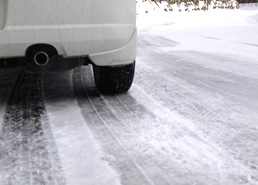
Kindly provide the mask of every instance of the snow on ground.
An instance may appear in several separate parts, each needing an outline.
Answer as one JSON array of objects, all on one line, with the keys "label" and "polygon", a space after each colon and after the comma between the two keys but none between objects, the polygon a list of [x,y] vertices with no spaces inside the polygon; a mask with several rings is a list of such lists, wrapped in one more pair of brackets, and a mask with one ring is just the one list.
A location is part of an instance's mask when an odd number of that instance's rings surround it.
[{"label": "snow on ground", "polygon": [[[137,1],[138,50],[135,80],[131,90],[126,94],[111,96],[105,96],[98,93],[93,82],[92,71],[86,67],[69,72],[54,74],[45,74],[43,83],[46,112],[50,127],[59,156],[66,184],[79,185],[84,184],[101,185],[105,184],[142,185],[148,184],[157,185],[188,185],[192,184],[205,185],[234,185],[238,184],[253,185],[258,185],[258,144],[258,112],[258,61],[257,57],[258,49],[258,5],[250,5],[242,6],[236,10],[218,10],[182,12],[175,11],[167,12],[148,2]],[[0,113],[1,119],[5,114],[4,109],[12,84],[18,72],[14,69],[7,72],[1,69]],[[0,174],[0,182],[6,182],[7,177]]]},{"label": "snow on ground", "polygon": [[[258,32],[257,28],[258,20],[258,13],[257,11],[258,7],[255,3],[251,5],[241,5],[240,9],[234,10],[215,10],[192,12],[165,12],[162,10],[155,12],[139,14],[137,21],[137,25],[139,29],[139,42],[147,42],[151,45],[157,45],[162,46],[157,49],[161,49],[167,52],[174,51],[188,51],[186,50],[218,53],[232,57],[240,58],[247,61],[247,65],[251,65],[257,61]],[[256,74],[256,68],[242,67],[244,68],[238,68],[238,66],[230,66],[230,70],[241,73],[245,73],[252,76]],[[213,67],[220,69],[226,70],[224,64],[215,63]],[[144,3],[140,3],[138,6],[143,8]],[[174,47],[170,47],[167,45],[173,43]],[[205,64],[202,65],[212,65],[211,63]],[[247,47],[240,47],[244,45]]]},{"label": "snow on ground", "polygon": [[[149,39],[155,38],[151,43],[157,43],[158,41],[155,35],[163,38],[165,37],[167,41],[172,40],[175,42],[181,42],[173,50],[197,50],[207,52],[217,52],[236,55],[241,53],[240,57],[247,56],[247,57],[251,56],[255,61],[257,54],[257,48],[252,46],[257,46],[258,40],[257,35],[256,37],[258,20],[257,5],[253,5],[249,6],[245,5],[241,5],[241,8],[236,10],[215,10],[211,9],[208,11],[186,12],[164,12],[162,9],[156,12],[147,13],[140,13],[137,18],[137,25],[140,30],[146,30],[150,27],[157,27],[155,31],[152,29],[153,37],[147,38]],[[242,48],[237,46],[242,44],[247,44],[251,47]],[[217,38],[218,42],[212,45],[208,45],[211,40],[215,41]],[[138,2],[143,10],[144,3]],[[210,38],[205,40],[200,38],[202,37]],[[172,33],[177,32],[176,36]],[[200,36],[195,38],[193,35]],[[234,42],[235,46],[230,43]],[[223,39],[223,43],[219,41]],[[245,26],[244,31],[242,26]]]},{"label": "snow on ground", "polygon": [[[149,25],[153,25],[157,24],[177,22],[178,23],[197,26],[199,24],[207,24],[207,23],[215,25],[218,23],[224,23],[228,22],[224,19],[230,19],[230,21],[236,21],[238,20],[231,16],[225,16],[230,12],[234,14],[234,16],[238,14],[233,13],[235,9],[234,10],[228,9],[213,9],[213,4],[208,6],[210,7],[208,11],[198,10],[200,11],[177,11],[181,9],[185,9],[183,3],[179,6],[175,4],[173,5],[169,5],[165,2],[155,4],[154,2],[150,3],[150,1],[145,2],[141,1],[137,1],[137,16],[138,14],[137,20],[138,22],[137,27],[141,28]],[[164,11],[166,8],[167,10],[169,6],[174,11]],[[199,7],[203,7],[205,5],[201,0]],[[238,18],[245,18],[241,14]],[[250,9],[255,10],[255,6],[254,8],[247,8]],[[247,13],[249,12],[244,12]]]},{"label": "snow on ground", "polygon": [[[80,185],[84,184],[93,185],[99,184],[114,185],[120,184],[116,173],[107,163],[102,160],[103,154],[95,139],[84,122],[83,118],[80,114],[80,110],[77,106],[77,101],[68,97],[73,97],[73,92],[70,85],[71,72],[59,75],[60,79],[54,74],[50,74],[45,77],[45,94],[47,97],[46,102],[49,120],[52,124],[52,131],[55,138],[56,144],[59,149],[60,156],[67,183],[73,185]],[[58,89],[64,89],[61,94]]]},{"label": "snow on ground", "polygon": [[[182,142],[179,150],[190,152],[194,156],[185,159],[191,164],[186,165],[190,171],[195,171],[196,178],[192,177],[189,181],[181,179],[178,184],[190,184],[191,180],[201,184],[241,184],[257,184],[256,167],[246,168],[244,164],[258,163],[258,158],[254,156],[257,151],[257,130],[258,90],[257,86],[258,80],[258,61],[257,57],[258,49],[258,26],[257,22],[258,8],[256,4],[242,6],[237,10],[215,10],[192,12],[166,12],[162,10],[155,12],[149,12],[140,11],[137,24],[139,29],[138,36],[138,70],[135,82],[135,89],[139,89],[144,94],[148,94],[149,98],[153,100],[153,105],[149,102],[146,107],[159,117],[164,117],[171,120],[181,120],[185,124],[189,124],[185,129],[190,129],[209,145],[213,147],[214,151],[207,146],[201,145],[195,137]],[[146,104],[138,91],[130,90],[138,101]],[[203,156],[196,155],[199,146]],[[189,161],[197,161],[200,156],[198,165]],[[212,176],[220,180],[212,182]],[[205,182],[202,178],[200,174],[207,178]],[[208,163],[215,159],[214,164]],[[170,148],[168,143],[164,148]],[[204,171],[200,167],[205,165]],[[178,149],[178,145],[174,146]]]},{"label": "snow on ground", "polygon": [[[232,184],[257,184],[257,161],[255,144],[257,140],[257,116],[258,104],[257,100],[258,66],[257,56],[258,32],[257,19],[258,9],[254,5],[252,8],[242,7],[238,10],[218,10],[191,12],[172,12],[156,11],[145,13],[145,6],[149,6],[148,2],[141,4],[137,17],[138,35],[138,45],[137,70],[134,85],[127,95],[112,97],[99,95],[93,96],[88,95],[88,102],[80,103],[81,111],[76,107],[77,103],[68,97],[73,97],[73,93],[69,86],[69,78],[62,80],[67,81],[63,86],[69,88],[64,92],[59,92],[64,98],[59,97],[58,93],[50,96],[46,100],[48,115],[59,152],[68,184],[179,184]],[[58,92],[58,88],[53,90],[49,89],[50,84],[55,84],[49,77],[47,92]]]}]

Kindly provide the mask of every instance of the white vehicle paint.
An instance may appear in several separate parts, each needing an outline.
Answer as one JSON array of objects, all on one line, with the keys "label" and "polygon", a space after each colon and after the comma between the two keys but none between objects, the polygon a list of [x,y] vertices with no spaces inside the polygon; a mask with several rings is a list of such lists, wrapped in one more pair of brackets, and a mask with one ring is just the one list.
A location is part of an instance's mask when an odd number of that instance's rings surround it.
[{"label": "white vehicle paint", "polygon": [[0,0],[0,67],[24,66],[25,70],[31,72],[51,71],[52,72],[69,70],[82,65],[86,65],[90,63],[94,65],[94,73],[97,88],[101,91],[107,93],[120,93],[128,91],[131,86],[134,75],[136,52],[136,4],[135,0],[111,0],[107,1],[99,0],[78,0],[74,1],[64,0],[36,0],[22,0],[18,1],[14,0]]},{"label": "white vehicle paint", "polygon": [[107,1],[99,0],[78,0],[74,1],[64,0],[22,0],[18,1],[14,0],[0,0],[0,59],[7,58],[25,57],[27,49],[31,46],[37,44],[47,44],[52,46],[56,49],[57,53],[65,58],[76,57],[89,57],[94,64],[100,66],[108,66],[125,65],[134,62],[136,55],[136,19],[136,13],[135,0],[111,0]]}]

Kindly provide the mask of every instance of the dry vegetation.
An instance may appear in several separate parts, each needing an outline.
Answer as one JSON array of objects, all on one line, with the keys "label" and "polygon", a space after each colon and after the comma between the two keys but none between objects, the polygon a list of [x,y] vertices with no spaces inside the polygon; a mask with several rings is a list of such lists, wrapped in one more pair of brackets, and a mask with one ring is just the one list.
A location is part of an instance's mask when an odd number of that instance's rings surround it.
[{"label": "dry vegetation", "polygon": [[[168,4],[168,8],[164,10],[167,11],[173,11],[172,5],[176,4],[179,7],[183,6],[187,9],[184,10],[187,11],[191,8],[191,10],[196,10],[194,11],[201,10],[208,10],[209,8],[218,9],[232,9],[239,8],[239,4],[238,1],[232,0],[141,0],[144,1],[149,1],[156,4],[158,7],[159,5],[159,3],[165,2]],[[243,1],[258,1],[258,0],[240,0]]]},{"label": "dry vegetation", "polygon": [[[180,2],[193,2],[195,4],[199,4],[199,0],[152,0],[150,1],[156,2],[160,2],[164,1],[172,5],[173,4],[180,4]],[[258,3],[258,0],[236,0],[237,2],[241,4],[242,3]],[[212,2],[221,2],[226,4],[232,0],[215,0]],[[210,1],[211,3],[211,0],[207,0]],[[201,0],[203,1],[205,0]]]},{"label": "dry vegetation", "polygon": [[258,0],[238,0],[238,1],[240,4],[249,3],[258,3]]}]

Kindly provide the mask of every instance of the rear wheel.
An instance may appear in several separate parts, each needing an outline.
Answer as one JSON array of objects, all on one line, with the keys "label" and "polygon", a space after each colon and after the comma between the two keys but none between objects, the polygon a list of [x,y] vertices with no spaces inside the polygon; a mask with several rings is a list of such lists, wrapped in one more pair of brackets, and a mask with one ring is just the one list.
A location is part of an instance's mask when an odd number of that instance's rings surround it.
[{"label": "rear wheel", "polygon": [[104,66],[95,66],[94,64],[93,70],[94,68],[94,73],[95,83],[98,90],[103,93],[108,94],[124,93],[128,91],[130,88],[132,84],[134,76],[135,68],[135,62],[133,63],[128,65],[116,67]]}]

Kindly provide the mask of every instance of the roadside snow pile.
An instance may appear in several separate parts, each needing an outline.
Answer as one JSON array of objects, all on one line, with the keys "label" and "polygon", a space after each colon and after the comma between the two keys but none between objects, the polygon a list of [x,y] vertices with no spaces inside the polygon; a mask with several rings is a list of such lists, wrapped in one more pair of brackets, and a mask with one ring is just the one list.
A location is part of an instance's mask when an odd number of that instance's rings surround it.
[{"label": "roadside snow pile", "polygon": [[255,15],[251,17],[250,16],[251,22],[256,23],[258,23],[258,14]]},{"label": "roadside snow pile", "polygon": [[[165,1],[159,0],[137,0],[137,8],[141,11],[138,11],[138,14],[145,13],[147,14],[158,11],[167,12],[172,12],[176,11],[183,12],[200,11],[201,10],[206,11],[210,9],[234,9],[239,8],[239,6],[238,2],[234,0],[216,1],[207,0],[203,1],[195,0],[169,0]],[[145,9],[142,9],[143,4],[147,4],[148,5],[144,5]]]},{"label": "roadside snow pile", "polygon": [[[246,10],[251,12],[256,11],[257,11],[258,7],[258,4],[251,4],[251,5],[249,4],[250,5],[246,4],[248,5],[242,5],[241,8],[242,10]],[[249,16],[246,20],[248,22],[254,24],[258,24],[258,14],[254,14],[256,15]],[[252,5],[253,5],[254,6],[250,6]]]},{"label": "roadside snow pile", "polygon": [[[169,5],[165,2],[158,3],[158,5],[154,2],[148,1],[138,0],[137,7],[137,26],[139,29],[155,25],[171,25],[173,24],[175,28],[189,27],[207,27],[220,25],[222,26],[226,26],[230,24],[238,25],[247,24],[258,24],[258,4],[251,4],[245,5],[241,4],[238,9],[233,10],[229,9],[210,9],[207,11],[194,11],[190,12],[186,11],[177,11],[167,12],[163,9]],[[171,5],[174,10],[179,7],[176,5]]]}]

